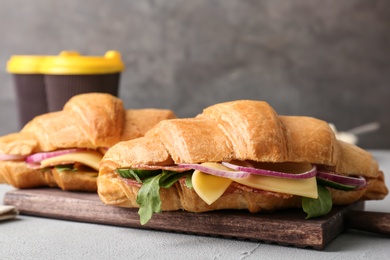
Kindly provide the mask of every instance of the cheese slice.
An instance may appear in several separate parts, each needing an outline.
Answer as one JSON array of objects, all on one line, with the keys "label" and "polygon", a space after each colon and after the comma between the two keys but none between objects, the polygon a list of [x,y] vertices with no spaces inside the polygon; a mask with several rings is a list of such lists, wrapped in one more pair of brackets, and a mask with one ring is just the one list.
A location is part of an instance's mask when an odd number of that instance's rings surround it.
[{"label": "cheese slice", "polygon": [[58,156],[49,158],[41,161],[41,167],[48,167],[52,166],[59,165],[74,163],[78,162],[90,167],[98,171],[100,162],[102,159],[102,154],[96,151],[81,151],[77,152],[65,154]]},{"label": "cheese slice", "polygon": [[217,176],[204,173],[198,170],[194,170],[192,177],[192,184],[195,191],[200,198],[208,204],[210,205],[223,195],[223,194],[233,181],[229,179]]},{"label": "cheese slice", "polygon": [[317,188],[316,177],[301,179],[295,179],[281,178],[269,176],[255,175],[252,174],[247,177],[240,179],[233,179],[235,182],[251,187],[258,189],[276,192],[295,195],[312,198],[318,198],[318,193]]},{"label": "cheese slice", "polygon": [[[252,174],[244,178],[226,178],[204,173],[198,170],[195,170],[192,177],[192,184],[195,191],[201,199],[210,205],[211,204],[221,197],[233,181],[254,188],[263,190],[295,195],[312,198],[318,198],[318,193],[317,188],[316,177],[301,179],[292,179],[273,177],[269,176],[255,175]],[[209,163],[208,162],[207,167],[213,167],[213,164]],[[219,166],[215,169],[222,169]]]}]

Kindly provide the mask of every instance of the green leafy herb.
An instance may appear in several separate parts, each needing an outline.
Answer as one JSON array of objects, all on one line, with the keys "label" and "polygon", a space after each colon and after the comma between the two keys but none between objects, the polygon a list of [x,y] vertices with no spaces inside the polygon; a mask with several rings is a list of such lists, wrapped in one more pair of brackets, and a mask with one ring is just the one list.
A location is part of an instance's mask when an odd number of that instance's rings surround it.
[{"label": "green leafy herb", "polygon": [[154,176],[162,172],[159,170],[149,170],[131,169],[117,169],[116,171],[121,177],[126,178],[136,179],[139,183],[142,183],[142,179],[148,178]]},{"label": "green leafy herb", "polygon": [[163,169],[162,173],[152,177],[147,178],[142,181],[142,186],[138,192],[137,198],[137,202],[140,207],[138,213],[140,217],[140,221],[141,225],[146,224],[151,218],[154,213],[160,213],[161,211],[160,187],[165,188],[169,188],[183,176],[187,175],[189,172],[182,172],[182,173],[171,171],[164,171]]},{"label": "green leafy herb", "polygon": [[143,181],[143,184],[138,192],[137,198],[136,202],[138,203],[140,207],[138,213],[140,217],[140,221],[141,225],[146,224],[152,217],[153,213],[157,213],[161,212],[161,200],[159,194],[160,185],[159,184],[160,180],[163,176],[164,173],[148,178]]},{"label": "green leafy herb", "polygon": [[332,181],[317,177],[317,183],[321,184],[321,185],[330,187],[335,189],[347,191],[356,190],[358,188],[357,186],[347,185],[339,183]]},{"label": "green leafy herb", "polygon": [[75,166],[72,164],[67,164],[63,165],[56,165],[55,168],[58,172],[63,172],[67,171],[76,172],[77,170],[78,169],[73,167]]},{"label": "green leafy herb", "polygon": [[192,179],[192,171],[190,174],[189,172],[186,176],[185,183],[187,187],[191,189],[193,188]]},{"label": "green leafy herb", "polygon": [[316,199],[304,197],[302,199],[302,206],[303,210],[307,213],[306,219],[317,217],[325,215],[331,211],[332,207],[332,199],[330,191],[326,188],[320,185],[317,185],[318,193],[318,198]]},{"label": "green leafy herb", "polygon": [[160,180],[160,184],[159,182],[160,187],[167,188],[171,187],[174,183],[178,181],[181,177],[187,175],[187,172],[181,172],[167,171],[163,171],[164,175]]}]

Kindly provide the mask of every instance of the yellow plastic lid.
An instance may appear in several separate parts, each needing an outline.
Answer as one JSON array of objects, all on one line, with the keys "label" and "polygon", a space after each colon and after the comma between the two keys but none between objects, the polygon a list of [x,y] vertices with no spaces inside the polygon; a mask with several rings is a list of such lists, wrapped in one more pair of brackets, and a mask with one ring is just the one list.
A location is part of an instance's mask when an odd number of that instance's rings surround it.
[{"label": "yellow plastic lid", "polygon": [[81,56],[78,52],[72,51],[63,51],[57,56],[47,56],[44,60],[41,66],[41,73],[45,74],[58,75],[67,75],[90,74],[100,74],[115,73],[123,71],[125,66],[121,59],[121,56],[119,52],[111,50],[111,51],[106,52],[104,56]]},{"label": "yellow plastic lid", "polygon": [[35,56],[29,55],[25,56],[21,55],[14,55],[8,60],[7,65],[7,72],[17,74],[41,74],[41,70],[40,68],[42,63],[45,58],[45,56]]},{"label": "yellow plastic lid", "polygon": [[7,63],[7,70],[9,73],[20,74],[40,74],[63,75],[95,74],[104,74],[115,73],[123,71],[125,67],[123,62],[122,62],[120,53],[113,50],[111,50],[106,52],[104,56],[81,56],[77,51],[63,51],[57,56],[49,56],[17,55],[12,56]]}]

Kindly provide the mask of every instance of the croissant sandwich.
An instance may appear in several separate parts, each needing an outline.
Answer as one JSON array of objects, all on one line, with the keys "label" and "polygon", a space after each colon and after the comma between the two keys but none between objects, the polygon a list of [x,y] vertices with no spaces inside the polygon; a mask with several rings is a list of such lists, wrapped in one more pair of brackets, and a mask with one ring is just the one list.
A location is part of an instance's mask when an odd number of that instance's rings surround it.
[{"label": "croissant sandwich", "polygon": [[72,97],[65,105],[62,111],[49,113],[38,116],[25,125],[23,129],[19,132],[0,137],[0,183],[8,183],[17,188],[52,187],[58,187],[64,190],[97,191],[96,179],[98,174],[99,163],[107,149],[120,141],[134,139],[142,136],[150,129],[161,120],[176,117],[172,111],[160,109],[139,109],[125,110],[122,101],[118,98],[108,94],[98,93],[88,93]]},{"label": "croissant sandwich", "polygon": [[279,116],[267,102],[247,100],[240,100],[213,105],[204,109],[203,113],[194,118],[163,120],[146,133],[144,137],[118,143],[108,150],[100,164],[98,183],[98,194],[105,204],[139,209],[141,225],[147,223],[155,212],[181,210],[192,212],[203,212],[224,209],[246,209],[253,213],[261,211],[271,211],[283,208],[303,208],[309,218],[324,215],[330,211],[333,205],[347,205],[359,200],[372,200],[383,199],[388,192],[384,182],[384,174],[379,170],[378,165],[369,153],[355,146],[336,140],[334,133],[326,122],[314,118],[293,116]]}]

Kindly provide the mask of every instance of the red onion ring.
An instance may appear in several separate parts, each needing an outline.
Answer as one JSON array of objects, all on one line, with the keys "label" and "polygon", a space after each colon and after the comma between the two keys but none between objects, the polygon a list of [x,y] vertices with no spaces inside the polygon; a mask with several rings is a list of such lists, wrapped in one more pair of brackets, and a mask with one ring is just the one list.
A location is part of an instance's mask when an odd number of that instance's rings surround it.
[{"label": "red onion ring", "polygon": [[241,171],[231,171],[218,169],[199,164],[179,164],[177,165],[181,168],[188,168],[201,171],[202,172],[222,177],[229,178],[244,178],[250,175],[250,173]]},{"label": "red onion ring", "polygon": [[365,187],[367,184],[366,180],[364,177],[360,176],[355,177],[339,175],[333,173],[317,171],[317,178],[319,178],[330,181],[345,185],[360,187]]},{"label": "red onion ring", "polygon": [[268,176],[277,177],[283,178],[298,179],[310,178],[316,176],[317,172],[317,169],[315,165],[308,171],[301,173],[296,174],[281,172],[269,170],[255,168],[251,167],[247,167],[230,163],[226,162],[222,162],[223,165],[234,170],[246,172],[251,174]]},{"label": "red onion ring", "polygon": [[72,149],[69,149],[61,150],[50,152],[44,152],[33,154],[27,157],[26,160],[27,163],[38,163],[42,161],[43,160],[57,156],[77,152],[86,149],[80,148],[76,148]]}]

